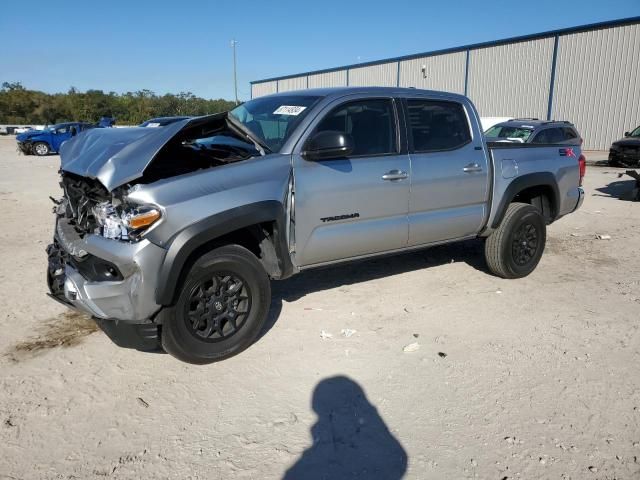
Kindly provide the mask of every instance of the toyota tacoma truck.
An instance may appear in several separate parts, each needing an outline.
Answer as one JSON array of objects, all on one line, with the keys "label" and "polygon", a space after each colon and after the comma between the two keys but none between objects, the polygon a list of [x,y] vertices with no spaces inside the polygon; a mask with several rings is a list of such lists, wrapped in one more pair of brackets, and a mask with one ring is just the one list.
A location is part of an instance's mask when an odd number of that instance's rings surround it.
[{"label": "toyota tacoma truck", "polygon": [[579,145],[486,143],[476,110],[470,99],[457,94],[401,88],[355,87],[289,92],[253,99],[226,113],[182,120],[158,129],[94,129],[63,144],[61,155],[61,200],[56,200],[54,241],[48,248],[48,283],[51,298],[91,315],[116,344],[141,349],[162,349],[183,361],[202,364],[229,358],[251,345],[265,324],[271,301],[270,283],[313,268],[475,238],[483,241],[487,265],[492,273],[504,278],[521,278],[533,272],[545,248],[546,225],[579,208],[585,196],[581,187],[585,163]]}]

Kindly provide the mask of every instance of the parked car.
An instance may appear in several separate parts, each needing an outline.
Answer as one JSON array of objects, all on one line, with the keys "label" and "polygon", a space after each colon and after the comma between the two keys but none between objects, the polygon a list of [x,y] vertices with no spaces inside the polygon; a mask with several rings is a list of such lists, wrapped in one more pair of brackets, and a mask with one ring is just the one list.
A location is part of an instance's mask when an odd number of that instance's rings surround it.
[{"label": "parked car", "polygon": [[20,134],[16,136],[19,150],[26,154],[34,154],[40,156],[48,155],[50,153],[57,153],[62,143],[79,133],[88,129],[95,128],[94,124],[79,122],[71,122],[67,123],[62,123],[47,127],[43,130],[31,130]]},{"label": "parked car", "polygon": [[116,119],[112,117],[102,116],[104,117],[101,117],[96,126],[100,128],[109,128],[113,127],[116,123]]},{"label": "parked car", "polygon": [[139,127],[159,127],[164,126],[183,120],[191,118],[187,116],[173,116],[171,117],[159,117],[150,119],[146,121],[139,125]]},{"label": "parked car", "polygon": [[630,132],[625,132],[624,138],[613,142],[610,148],[608,162],[611,167],[640,167],[640,126],[639,126]]},{"label": "parked car", "polygon": [[118,345],[163,349],[178,358],[191,363],[208,363],[236,355],[252,343],[265,324],[271,301],[270,281],[322,266],[474,238],[485,240],[485,256],[490,271],[503,278],[521,278],[533,272],[545,248],[546,225],[578,209],[585,198],[581,185],[585,165],[580,146],[546,145],[523,147],[518,143],[485,143],[476,109],[468,98],[456,94],[400,88],[366,87],[307,90],[255,98],[227,113],[183,120],[157,129],[92,130],[64,146],[61,153],[61,184],[65,193],[55,207],[56,223],[53,243],[49,246],[48,284],[52,298],[91,315]]},{"label": "parked car", "polygon": [[485,136],[489,142],[511,142],[541,144],[555,144],[578,145],[582,145],[582,140],[574,125],[566,121],[545,121],[532,118],[525,118],[521,119],[514,119],[494,125],[485,132]]}]

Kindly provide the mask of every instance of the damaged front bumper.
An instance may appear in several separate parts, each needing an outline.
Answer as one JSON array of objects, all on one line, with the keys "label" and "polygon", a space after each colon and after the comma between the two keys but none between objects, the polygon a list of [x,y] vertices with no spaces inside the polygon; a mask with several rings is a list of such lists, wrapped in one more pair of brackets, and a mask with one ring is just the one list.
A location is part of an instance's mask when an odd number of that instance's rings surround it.
[{"label": "damaged front bumper", "polygon": [[111,334],[115,332],[114,326],[125,324],[125,328],[129,328],[133,325],[153,324],[153,318],[162,307],[155,303],[156,281],[166,250],[146,240],[135,243],[126,243],[108,239],[95,235],[86,235],[82,239],[70,224],[63,218],[58,218],[54,242],[47,249],[49,258],[48,283],[52,298],[86,313],[95,318],[103,329],[116,343],[120,344]]},{"label": "damaged front bumper", "polygon": [[17,146],[18,150],[24,154],[28,154],[27,155],[32,153],[32,148],[33,144],[30,142],[17,142]]}]

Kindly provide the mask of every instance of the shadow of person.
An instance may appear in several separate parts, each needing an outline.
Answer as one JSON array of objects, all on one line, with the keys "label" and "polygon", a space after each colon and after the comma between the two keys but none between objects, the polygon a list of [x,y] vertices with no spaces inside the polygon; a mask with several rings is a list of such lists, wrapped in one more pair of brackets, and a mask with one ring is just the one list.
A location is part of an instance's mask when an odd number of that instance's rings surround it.
[{"label": "shadow of person", "polygon": [[400,443],[391,433],[373,405],[369,403],[362,388],[355,381],[343,376],[336,376],[321,381],[316,387],[313,395],[312,406],[319,419],[311,428],[313,445],[305,451],[299,459],[284,475],[284,480],[332,480],[361,478],[390,480],[402,478],[407,468],[407,455]]}]

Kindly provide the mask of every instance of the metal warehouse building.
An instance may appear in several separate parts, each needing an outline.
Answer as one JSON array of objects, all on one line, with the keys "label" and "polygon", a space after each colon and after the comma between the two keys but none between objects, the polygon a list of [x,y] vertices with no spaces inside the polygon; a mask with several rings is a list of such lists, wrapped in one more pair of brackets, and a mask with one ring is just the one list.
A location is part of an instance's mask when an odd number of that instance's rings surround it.
[{"label": "metal warehouse building", "polygon": [[255,81],[251,82],[251,98],[284,91],[323,87],[372,85],[410,87],[447,91],[466,94],[473,100],[482,117],[533,117],[543,119],[568,120],[576,124],[585,141],[584,149],[605,150],[626,131],[640,125],[640,16],[621,20],[606,22],[442,50]]}]

